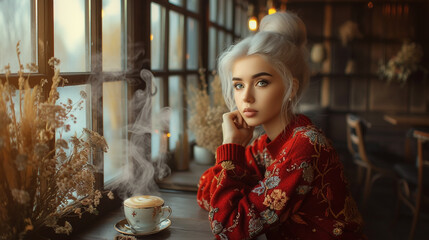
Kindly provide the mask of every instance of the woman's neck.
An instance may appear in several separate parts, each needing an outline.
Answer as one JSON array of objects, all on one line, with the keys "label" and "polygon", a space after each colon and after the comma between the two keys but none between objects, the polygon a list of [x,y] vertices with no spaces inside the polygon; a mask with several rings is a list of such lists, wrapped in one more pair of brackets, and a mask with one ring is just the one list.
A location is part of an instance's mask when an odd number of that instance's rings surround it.
[{"label": "woman's neck", "polygon": [[285,128],[289,122],[287,121],[286,121],[279,116],[279,117],[276,118],[271,120],[271,121],[266,123],[262,125],[266,134],[271,141],[275,139]]}]

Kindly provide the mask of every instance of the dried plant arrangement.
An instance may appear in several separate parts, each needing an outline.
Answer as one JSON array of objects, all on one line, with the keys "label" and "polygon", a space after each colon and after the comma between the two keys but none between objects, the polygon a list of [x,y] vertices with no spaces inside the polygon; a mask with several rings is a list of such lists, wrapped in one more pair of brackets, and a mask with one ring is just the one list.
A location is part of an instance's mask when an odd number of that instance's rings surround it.
[{"label": "dried plant arrangement", "polygon": [[207,91],[207,84],[204,75],[205,70],[199,69],[201,88],[192,85],[189,90],[190,93],[187,100],[191,116],[188,122],[189,129],[194,133],[196,140],[196,144],[201,147],[208,149],[210,152],[215,153],[218,146],[222,145],[222,115],[228,111],[228,110],[223,99],[221,86],[219,77],[216,74],[210,86],[212,91],[212,98]]},{"label": "dried plant arrangement", "polygon": [[386,65],[380,64],[378,71],[380,78],[385,79],[389,82],[399,82],[402,86],[406,84],[409,79],[410,75],[419,70],[423,72],[426,77],[427,71],[420,63],[423,56],[423,51],[420,45],[416,43],[412,42],[404,42],[400,50],[396,55],[390,58]]},{"label": "dried plant arrangement", "polygon": [[[8,81],[11,74],[9,65],[5,67],[5,79],[0,79],[0,230],[0,239],[23,239],[26,234],[33,233],[45,226],[53,228],[56,234],[70,234],[72,227],[69,221],[59,225],[60,218],[66,216],[75,216],[80,217],[85,212],[94,213],[102,195],[100,191],[94,189],[95,177],[95,167],[90,164],[90,156],[92,151],[107,151],[107,144],[104,137],[86,128],[80,137],[75,134],[68,142],[61,137],[55,137],[56,132],[69,132],[71,127],[69,123],[77,120],[73,114],[74,110],[82,107],[86,92],[81,92],[81,101],[74,103],[69,99],[67,103],[57,103],[59,96],[57,88],[67,81],[59,75],[58,65],[60,61],[54,58],[49,59],[49,65],[54,69],[54,73],[49,94],[43,90],[48,81],[44,79],[41,83],[31,88],[29,84],[30,74],[24,73],[24,68],[20,60],[19,42],[16,46],[19,66],[18,75],[18,89]],[[36,72],[37,68],[36,64],[26,65],[30,72]],[[109,191],[108,197],[113,199],[113,194]]]}]

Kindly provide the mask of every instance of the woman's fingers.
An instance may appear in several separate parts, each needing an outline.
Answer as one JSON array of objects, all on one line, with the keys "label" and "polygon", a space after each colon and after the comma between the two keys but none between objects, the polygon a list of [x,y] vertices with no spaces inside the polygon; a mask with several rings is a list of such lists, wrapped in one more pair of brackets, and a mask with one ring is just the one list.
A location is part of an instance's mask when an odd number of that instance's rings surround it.
[{"label": "woman's fingers", "polygon": [[239,112],[238,111],[235,111],[231,112],[223,114],[223,121],[224,123],[228,123],[232,124],[232,123],[238,128],[242,128],[243,123],[243,119]]},{"label": "woman's fingers", "polygon": [[225,113],[223,116],[222,130],[223,130],[224,143],[235,143],[240,144],[246,146],[251,139],[253,135],[253,127],[249,127],[244,119],[238,111],[232,111],[234,112]]},{"label": "woman's fingers", "polygon": [[238,128],[236,129],[245,128],[249,128],[249,126],[238,110],[235,111],[223,114],[223,122],[225,122],[234,123],[234,125]]}]

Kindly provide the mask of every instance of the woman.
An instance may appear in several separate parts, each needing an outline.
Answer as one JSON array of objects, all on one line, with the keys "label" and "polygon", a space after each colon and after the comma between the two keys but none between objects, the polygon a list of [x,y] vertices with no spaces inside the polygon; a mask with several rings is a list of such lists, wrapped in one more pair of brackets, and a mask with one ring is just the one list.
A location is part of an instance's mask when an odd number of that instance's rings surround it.
[{"label": "woman", "polygon": [[[251,239],[264,233],[268,239],[364,239],[361,229],[362,221],[354,201],[350,195],[337,154],[323,134],[315,127],[307,117],[294,113],[297,104],[308,82],[308,67],[306,61],[306,32],[304,23],[293,13],[277,13],[262,18],[259,32],[230,47],[219,59],[219,72],[222,83],[224,98],[231,111],[223,115],[223,144],[217,150],[217,163],[201,176],[197,198],[199,205],[209,211],[209,218],[214,235],[219,239]],[[248,146],[256,126],[262,126],[265,133]]]}]

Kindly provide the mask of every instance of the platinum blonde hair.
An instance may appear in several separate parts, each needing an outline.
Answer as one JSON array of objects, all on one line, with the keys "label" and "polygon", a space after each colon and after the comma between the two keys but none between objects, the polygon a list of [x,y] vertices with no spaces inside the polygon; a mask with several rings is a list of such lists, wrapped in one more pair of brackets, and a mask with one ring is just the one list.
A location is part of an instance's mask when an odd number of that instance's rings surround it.
[{"label": "platinum blonde hair", "polygon": [[[230,46],[226,51],[222,53],[218,60],[218,72],[221,80],[224,99],[228,107],[231,111],[236,109],[236,105],[234,99],[234,91],[232,79],[232,68],[235,61],[239,58],[252,55],[258,55],[263,57],[278,73],[281,77],[285,86],[286,92],[282,100],[282,118],[288,123],[295,115],[296,109],[303,92],[308,85],[309,79],[309,70],[307,60],[308,53],[305,47],[306,43],[306,28],[303,22],[296,14],[288,12],[279,12],[274,14],[265,16],[261,22],[259,31],[255,34],[244,39],[234,45]],[[293,82],[293,78],[297,79],[299,83],[299,88],[294,97],[291,98]]]}]

